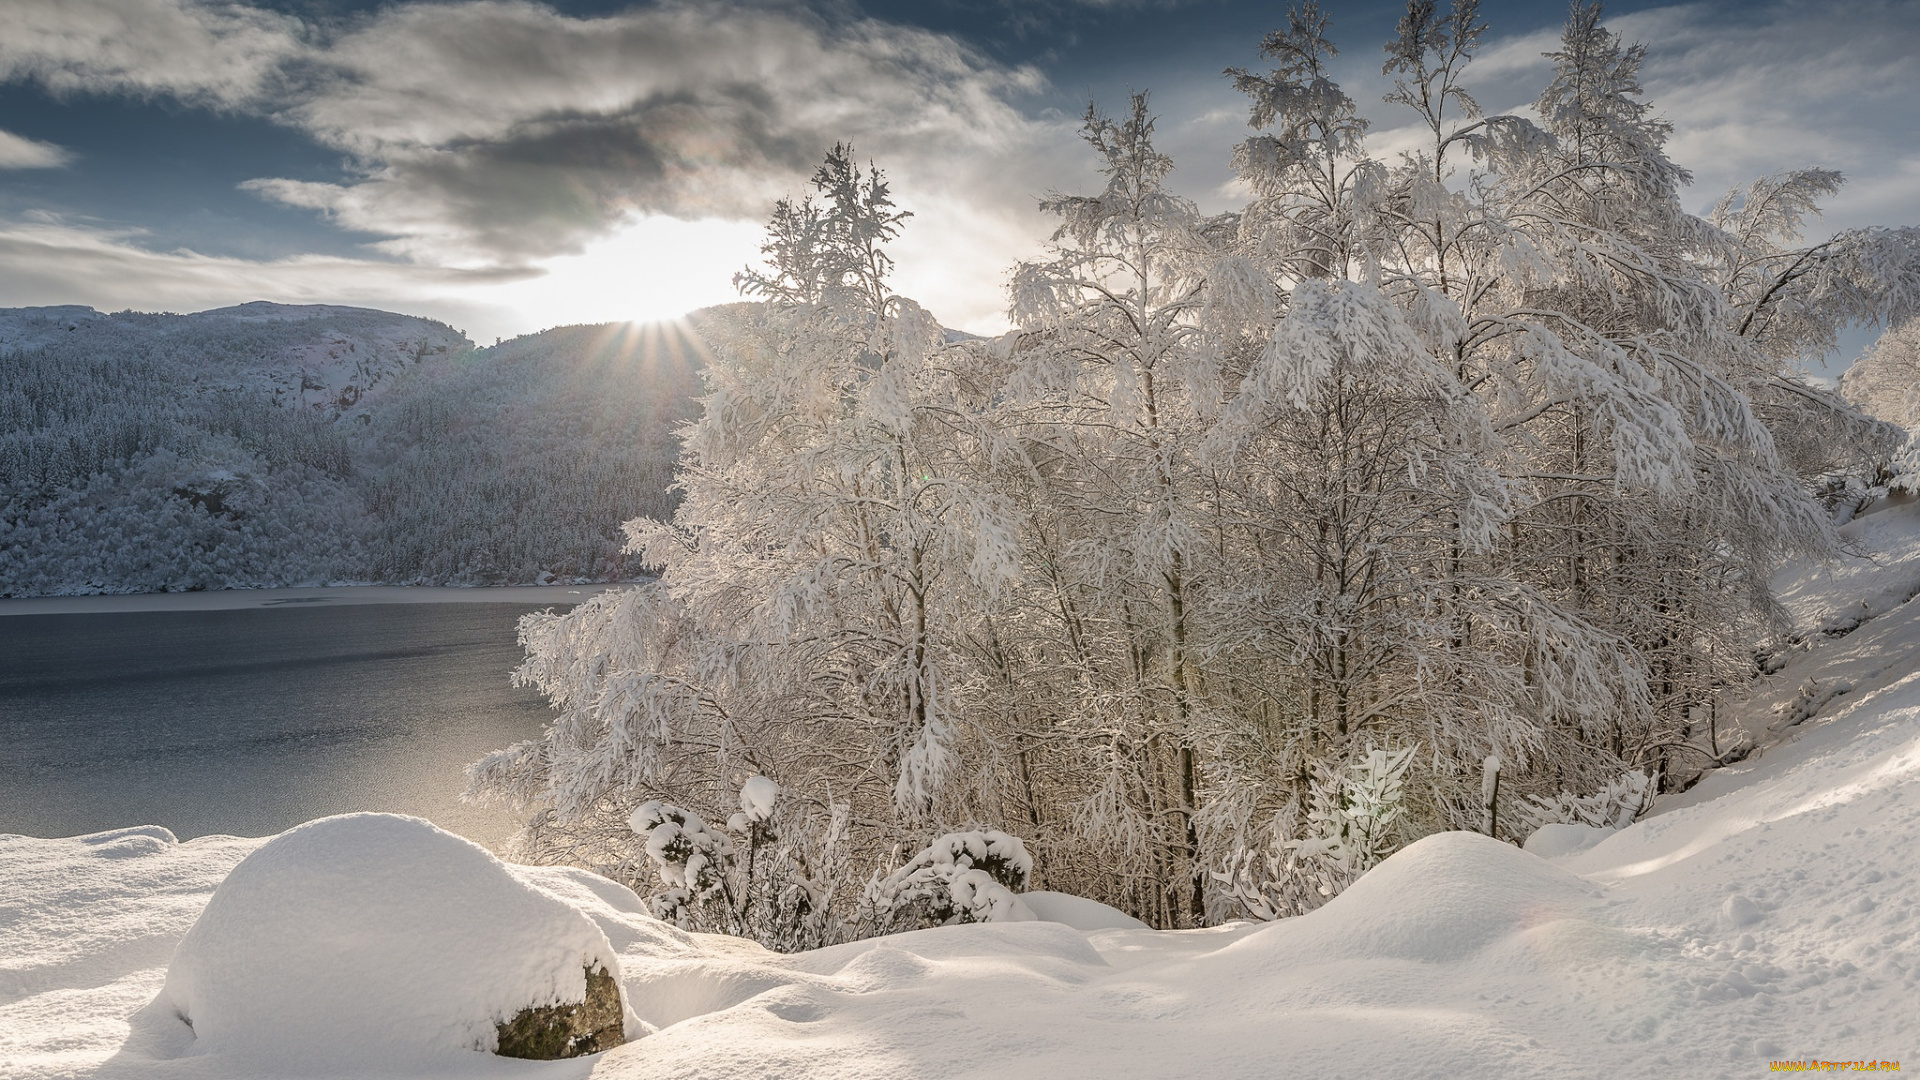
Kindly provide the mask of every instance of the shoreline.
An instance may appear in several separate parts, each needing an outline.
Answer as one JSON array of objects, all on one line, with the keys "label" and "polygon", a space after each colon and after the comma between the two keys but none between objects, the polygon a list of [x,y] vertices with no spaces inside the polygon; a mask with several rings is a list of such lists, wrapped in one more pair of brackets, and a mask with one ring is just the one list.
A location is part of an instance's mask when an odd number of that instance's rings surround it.
[{"label": "shoreline", "polygon": [[577,604],[603,592],[634,583],[600,583],[579,585],[518,586],[402,586],[380,585],[330,586],[196,591],[192,592],[0,598],[0,617],[63,614],[119,614],[123,613],[346,606],[384,604],[451,603]]}]

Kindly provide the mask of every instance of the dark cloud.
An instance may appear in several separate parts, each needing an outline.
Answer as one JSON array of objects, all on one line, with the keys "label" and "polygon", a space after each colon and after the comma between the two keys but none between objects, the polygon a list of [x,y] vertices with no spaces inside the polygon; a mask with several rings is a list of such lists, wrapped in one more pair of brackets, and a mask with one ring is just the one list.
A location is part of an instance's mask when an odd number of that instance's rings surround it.
[{"label": "dark cloud", "polygon": [[719,86],[704,95],[664,94],[601,114],[571,110],[522,120],[487,138],[460,137],[438,146],[392,146],[360,182],[348,185],[303,185],[263,179],[249,186],[266,196],[327,211],[352,228],[400,235],[400,248],[418,240],[452,245],[474,255],[514,261],[573,250],[631,214],[760,219],[770,202],[805,177],[835,133],[776,128],[770,95],[759,85]]}]

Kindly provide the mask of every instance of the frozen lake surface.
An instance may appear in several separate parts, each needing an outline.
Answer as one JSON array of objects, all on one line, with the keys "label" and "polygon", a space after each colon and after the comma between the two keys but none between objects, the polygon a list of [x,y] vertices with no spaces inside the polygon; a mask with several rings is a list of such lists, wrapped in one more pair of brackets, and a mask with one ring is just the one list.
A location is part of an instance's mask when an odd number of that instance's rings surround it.
[{"label": "frozen lake surface", "polygon": [[582,591],[512,591],[538,603],[488,602],[506,590],[457,590],[459,603],[381,602],[358,590],[279,590],[251,595],[255,606],[220,609],[126,610],[128,597],[68,600],[66,613],[13,614],[41,601],[4,601],[12,617],[0,618],[0,831],[53,837],[139,824],[162,824],[184,838],[203,834],[268,835],[318,816],[354,810],[383,810],[419,815],[492,847],[515,827],[508,813],[460,804],[464,766],[486,752],[537,734],[550,714],[538,692],[509,685],[509,673],[522,657],[514,636],[519,615],[582,598]]}]

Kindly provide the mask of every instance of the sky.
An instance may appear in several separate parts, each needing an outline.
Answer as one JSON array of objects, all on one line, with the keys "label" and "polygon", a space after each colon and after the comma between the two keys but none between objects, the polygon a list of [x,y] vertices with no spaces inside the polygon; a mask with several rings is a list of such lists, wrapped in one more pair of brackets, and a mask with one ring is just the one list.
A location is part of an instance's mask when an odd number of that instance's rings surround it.
[{"label": "sky", "polygon": [[[664,318],[735,298],[731,275],[752,261],[774,199],[799,192],[829,145],[845,140],[889,175],[899,205],[915,214],[895,248],[898,287],[950,326],[987,334],[1003,328],[1007,270],[1040,251],[1050,225],[1036,204],[1046,194],[1094,189],[1093,157],[1074,135],[1088,102],[1118,112],[1132,89],[1151,91],[1160,144],[1177,162],[1172,186],[1214,212],[1241,202],[1227,160],[1246,128],[1246,103],[1221,74],[1227,66],[1263,70],[1258,40],[1285,19],[1286,4],[1171,0],[683,0],[657,4],[613,0],[5,0],[0,5],[0,306],[78,303],[104,309],[192,311],[250,300],[357,304],[443,319],[484,343],[565,323]],[[1686,200],[1698,212],[1731,186],[1779,170],[1821,164],[1849,176],[1816,231],[1920,220],[1920,0],[1701,0],[1682,4],[1621,1],[1607,5],[1609,26],[1649,47],[1642,81],[1656,109],[1676,126],[1670,156],[1696,176]],[[1559,2],[1483,0],[1490,33],[1467,81],[1488,111],[1522,110],[1550,77],[1547,60],[1567,8]],[[1370,149],[1389,158],[1410,117],[1381,102],[1383,48],[1404,5],[1383,0],[1323,0],[1339,47],[1338,78],[1373,122]]]}]

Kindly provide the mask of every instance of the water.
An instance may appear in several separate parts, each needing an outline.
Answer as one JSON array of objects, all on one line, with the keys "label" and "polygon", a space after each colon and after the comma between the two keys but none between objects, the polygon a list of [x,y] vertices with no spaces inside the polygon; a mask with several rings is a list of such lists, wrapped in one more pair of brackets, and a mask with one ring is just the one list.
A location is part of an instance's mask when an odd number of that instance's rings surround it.
[{"label": "water", "polygon": [[464,766],[489,751],[538,734],[551,714],[537,691],[510,686],[507,676],[522,656],[514,637],[518,616],[545,605],[499,603],[426,603],[24,615],[0,617],[0,831],[60,837],[136,824],[162,824],[183,838],[204,834],[267,835],[319,816],[359,809],[416,814],[490,846],[508,837],[515,822],[503,811],[463,804]]}]

